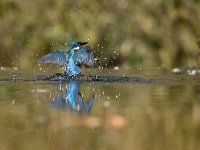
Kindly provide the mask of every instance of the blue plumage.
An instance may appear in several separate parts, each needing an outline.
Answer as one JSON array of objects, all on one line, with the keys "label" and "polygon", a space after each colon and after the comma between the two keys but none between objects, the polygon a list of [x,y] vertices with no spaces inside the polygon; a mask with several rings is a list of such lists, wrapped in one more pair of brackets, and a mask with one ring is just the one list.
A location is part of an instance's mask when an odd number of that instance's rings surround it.
[{"label": "blue plumage", "polygon": [[81,72],[80,67],[82,65],[93,66],[94,62],[94,56],[89,46],[83,46],[88,43],[87,42],[73,41],[70,44],[70,48],[68,51],[60,50],[55,51],[42,57],[38,60],[38,63],[49,63],[56,64],[60,65],[65,66],[67,75],[69,76],[73,76],[78,74]]},{"label": "blue plumage", "polygon": [[84,46],[82,46],[79,51],[75,51],[75,63],[76,65],[80,65],[83,64],[81,65],[93,66],[94,62],[94,56],[90,47]]},{"label": "blue plumage", "polygon": [[49,63],[61,65],[67,65],[67,61],[69,54],[68,54],[63,50],[57,50],[51,53],[41,57],[38,61],[38,63]]}]

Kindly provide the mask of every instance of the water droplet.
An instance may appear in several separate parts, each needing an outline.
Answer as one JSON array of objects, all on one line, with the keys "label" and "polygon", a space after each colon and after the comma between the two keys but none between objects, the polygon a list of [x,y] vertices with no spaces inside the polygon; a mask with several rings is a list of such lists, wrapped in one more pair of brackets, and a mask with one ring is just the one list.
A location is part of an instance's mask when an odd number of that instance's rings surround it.
[{"label": "water droplet", "polygon": [[14,100],[13,98],[12,104],[13,106],[15,102],[15,98]]},{"label": "water droplet", "polygon": [[16,80],[16,75],[13,75],[12,78],[14,80]]}]

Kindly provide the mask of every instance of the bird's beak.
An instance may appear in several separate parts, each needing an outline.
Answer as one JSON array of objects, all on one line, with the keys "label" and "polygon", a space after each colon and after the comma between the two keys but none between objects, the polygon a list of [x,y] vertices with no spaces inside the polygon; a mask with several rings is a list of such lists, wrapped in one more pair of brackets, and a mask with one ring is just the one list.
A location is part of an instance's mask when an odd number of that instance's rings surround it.
[{"label": "bird's beak", "polygon": [[88,43],[89,42],[79,42],[77,47],[74,48],[74,50],[79,50],[81,46],[82,46]]},{"label": "bird's beak", "polygon": [[80,44],[81,46],[87,44],[89,42],[80,42]]}]

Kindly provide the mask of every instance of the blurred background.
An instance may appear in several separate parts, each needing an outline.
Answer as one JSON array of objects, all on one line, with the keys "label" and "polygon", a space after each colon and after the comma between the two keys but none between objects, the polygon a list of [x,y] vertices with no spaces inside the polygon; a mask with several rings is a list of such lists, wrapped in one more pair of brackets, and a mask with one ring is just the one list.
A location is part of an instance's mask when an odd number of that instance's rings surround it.
[{"label": "blurred background", "polygon": [[200,52],[198,48],[198,43],[200,36],[200,1],[196,0],[169,0],[165,1],[161,0],[98,0],[94,1],[84,0],[48,0],[44,1],[40,0],[29,1],[25,0],[0,0],[0,7],[0,66],[11,67],[9,66],[28,67],[36,66],[37,59],[43,55],[57,49],[66,49],[67,44],[74,39],[78,39],[82,41],[89,41],[90,46],[93,48],[95,55],[101,60],[95,65],[107,67],[119,66],[126,67],[170,67],[190,67],[199,65],[198,56]]}]

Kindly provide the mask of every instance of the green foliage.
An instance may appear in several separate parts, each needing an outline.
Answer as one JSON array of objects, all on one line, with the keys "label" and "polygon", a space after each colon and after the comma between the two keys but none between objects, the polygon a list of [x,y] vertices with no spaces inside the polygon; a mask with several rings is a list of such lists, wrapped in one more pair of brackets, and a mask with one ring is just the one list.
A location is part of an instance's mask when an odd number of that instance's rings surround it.
[{"label": "green foliage", "polygon": [[89,40],[91,46],[94,50],[96,55],[101,58],[97,65],[110,66],[117,65],[140,66],[160,66],[164,67],[177,66],[193,66],[197,65],[196,59],[197,47],[196,43],[200,34],[200,2],[195,0],[186,1],[182,0],[170,0],[166,1],[158,0],[120,0],[116,1],[112,0],[108,1],[102,0],[92,1],[78,0],[80,1],[64,0],[49,0],[45,1],[39,0],[30,1],[24,0],[0,0],[0,36],[0,65],[5,66],[23,66],[29,67],[35,64],[37,59],[41,56],[55,49],[66,49],[64,44],[74,39],[79,39],[83,41]]}]

